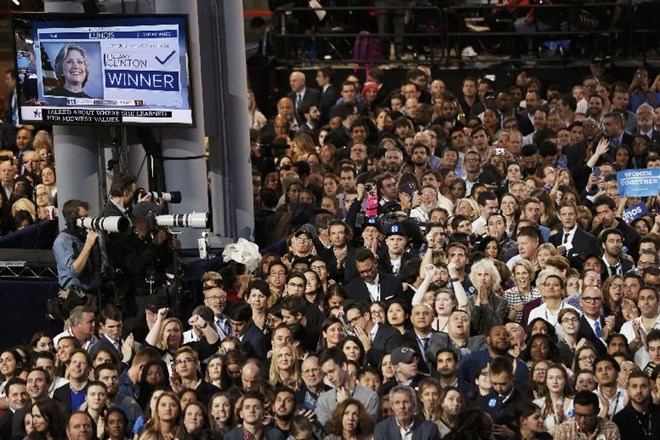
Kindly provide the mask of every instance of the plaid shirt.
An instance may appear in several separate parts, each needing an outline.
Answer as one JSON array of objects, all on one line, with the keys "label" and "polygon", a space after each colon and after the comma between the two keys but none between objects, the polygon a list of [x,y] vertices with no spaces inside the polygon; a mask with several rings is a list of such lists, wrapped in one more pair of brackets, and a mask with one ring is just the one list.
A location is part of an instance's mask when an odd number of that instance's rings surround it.
[{"label": "plaid shirt", "polygon": [[[537,288],[533,288],[528,294],[524,295],[520,295],[518,291],[518,286],[511,288],[504,292],[504,298],[507,302],[509,309],[517,305],[524,305],[531,301],[540,297],[540,294]],[[522,318],[523,313],[522,312],[516,312],[515,322],[520,323]]]},{"label": "plaid shirt", "polygon": [[595,436],[588,437],[587,434],[581,431],[578,426],[577,421],[571,420],[565,422],[558,426],[554,435],[554,440],[587,440],[587,438],[592,438],[598,440],[620,440],[620,435],[618,426],[614,423],[608,420],[598,417]]}]

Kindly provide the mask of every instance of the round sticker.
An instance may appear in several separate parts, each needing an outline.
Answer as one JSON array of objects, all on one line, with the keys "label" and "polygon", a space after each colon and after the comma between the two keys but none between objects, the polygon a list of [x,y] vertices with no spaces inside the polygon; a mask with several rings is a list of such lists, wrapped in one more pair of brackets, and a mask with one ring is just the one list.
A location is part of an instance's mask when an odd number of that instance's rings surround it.
[{"label": "round sticker", "polygon": [[494,408],[496,406],[497,402],[498,401],[494,398],[491,398],[488,403],[488,405],[490,408]]}]

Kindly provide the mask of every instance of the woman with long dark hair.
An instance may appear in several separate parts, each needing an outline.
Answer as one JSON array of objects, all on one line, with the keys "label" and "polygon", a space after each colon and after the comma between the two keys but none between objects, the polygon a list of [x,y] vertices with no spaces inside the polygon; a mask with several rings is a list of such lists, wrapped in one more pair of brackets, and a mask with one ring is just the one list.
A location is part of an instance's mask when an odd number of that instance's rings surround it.
[{"label": "woman with long dark hair", "polygon": [[372,439],[373,426],[367,411],[361,402],[351,398],[349,398],[338,404],[333,412],[330,422],[330,434],[326,436],[324,440],[368,440]]},{"label": "woman with long dark hair", "polygon": [[515,434],[508,439],[510,440],[552,440],[552,435],[544,431],[543,420],[540,407],[532,403],[523,403],[516,408],[515,416],[516,418],[515,423],[517,428]]},{"label": "woman with long dark hair", "polygon": [[49,399],[43,399],[33,403],[30,412],[32,419],[32,426],[33,430],[29,437],[30,440],[58,440],[66,438],[66,420],[64,414],[59,405],[55,400]]}]

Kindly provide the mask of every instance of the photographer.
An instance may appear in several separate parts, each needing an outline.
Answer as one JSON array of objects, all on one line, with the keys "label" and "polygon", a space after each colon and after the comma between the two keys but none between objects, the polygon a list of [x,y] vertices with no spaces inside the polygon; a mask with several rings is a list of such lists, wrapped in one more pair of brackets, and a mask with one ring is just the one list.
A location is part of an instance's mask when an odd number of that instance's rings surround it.
[{"label": "photographer", "polygon": [[63,206],[62,214],[65,219],[67,227],[58,235],[53,245],[53,251],[57,266],[59,285],[62,290],[68,290],[72,288],[87,291],[93,290],[97,286],[98,280],[94,277],[94,273],[90,263],[92,251],[99,235],[97,232],[76,226],[76,219],[89,216],[89,207],[86,202],[76,199],[67,201]]},{"label": "photographer", "polygon": [[140,202],[133,207],[132,212],[134,223],[129,233],[120,235],[112,247],[112,258],[115,269],[115,285],[121,307],[126,318],[137,314],[137,307],[135,303],[135,296],[143,296],[155,291],[166,282],[166,271],[172,271],[173,251],[180,250],[180,242],[168,233],[167,228],[157,227],[152,216],[159,214],[161,207],[151,202]]},{"label": "photographer", "polygon": [[[102,213],[102,217],[113,216],[123,216],[128,217],[132,222],[133,218],[131,210],[131,206],[135,197],[136,189],[136,176],[129,173],[116,173],[113,177],[110,189],[110,197]],[[136,202],[147,202],[151,201],[151,194],[147,192],[138,194]]]}]

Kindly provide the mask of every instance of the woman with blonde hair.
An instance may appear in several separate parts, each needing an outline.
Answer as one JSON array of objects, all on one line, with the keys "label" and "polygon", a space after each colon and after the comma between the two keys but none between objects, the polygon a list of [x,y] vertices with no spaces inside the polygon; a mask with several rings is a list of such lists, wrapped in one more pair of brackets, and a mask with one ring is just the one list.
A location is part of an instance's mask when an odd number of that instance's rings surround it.
[{"label": "woman with blonde hair", "polygon": [[540,296],[539,290],[532,286],[532,279],[535,273],[533,264],[528,260],[524,259],[515,263],[512,268],[513,276],[516,285],[504,292],[504,298],[507,302],[508,310],[508,320],[520,323],[522,319],[522,312],[524,305]]},{"label": "woman with blonde hair", "polygon": [[36,216],[38,220],[51,219],[48,207],[52,206],[53,198],[49,188],[45,185],[39,183],[35,188],[36,210]]},{"label": "woman with blonde hair", "polygon": [[300,368],[297,362],[297,354],[295,348],[290,344],[282,344],[284,345],[273,347],[271,362],[269,373],[269,383],[275,387],[278,383],[297,390],[300,386],[301,378]]},{"label": "woman with blonde hair", "polygon": [[143,432],[139,437],[139,440],[174,440],[180,438],[180,429],[182,413],[180,402],[176,394],[170,391],[163,391],[157,399],[155,410],[151,418],[147,423]]},{"label": "woman with blonde hair", "polygon": [[454,214],[459,214],[467,216],[470,220],[472,222],[478,218],[480,214],[480,211],[477,203],[474,199],[470,198],[462,198],[456,202]]},{"label": "woman with blonde hair", "polygon": [[553,244],[549,243],[543,243],[538,247],[537,256],[537,262],[539,266],[542,270],[546,268],[546,264],[549,258],[557,255],[557,249]]},{"label": "woman with blonde hair", "polygon": [[[469,278],[476,291],[468,300],[468,305],[467,309],[471,322],[471,329],[477,334],[487,334],[489,329],[494,325],[504,324],[506,322],[507,310],[507,301],[499,295],[501,281],[501,277],[494,263],[488,259],[482,259],[473,264],[469,276]],[[457,297],[464,293],[457,290],[463,290],[461,283],[452,283]]]},{"label": "woman with blonde hair", "polygon": [[301,158],[306,157],[310,154],[316,153],[316,148],[313,139],[307,134],[303,133],[295,136],[292,141],[291,149],[292,149],[291,153],[292,161],[295,162],[303,159]]},{"label": "woman with blonde hair", "polygon": [[266,117],[258,110],[253,91],[250,89],[247,90],[248,106],[248,112],[250,124],[250,128],[260,130],[266,125],[267,121]]},{"label": "woman with blonde hair", "polygon": [[31,216],[33,223],[36,219],[37,215],[36,206],[32,201],[27,198],[20,198],[13,203],[11,207],[11,214],[13,218],[20,211],[26,211]]}]

